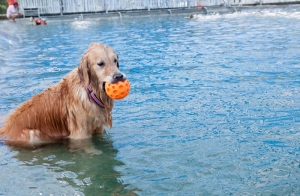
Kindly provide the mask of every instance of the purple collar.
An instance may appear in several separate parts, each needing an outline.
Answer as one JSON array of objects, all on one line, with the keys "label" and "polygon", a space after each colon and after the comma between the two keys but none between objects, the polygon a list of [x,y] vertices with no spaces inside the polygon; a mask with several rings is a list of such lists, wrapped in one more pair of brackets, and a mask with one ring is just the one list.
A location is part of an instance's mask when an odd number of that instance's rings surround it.
[{"label": "purple collar", "polygon": [[97,105],[101,107],[101,108],[105,108],[105,107],[101,100],[99,100],[95,94],[94,94],[92,89],[90,86],[86,89],[90,99],[91,100]]}]

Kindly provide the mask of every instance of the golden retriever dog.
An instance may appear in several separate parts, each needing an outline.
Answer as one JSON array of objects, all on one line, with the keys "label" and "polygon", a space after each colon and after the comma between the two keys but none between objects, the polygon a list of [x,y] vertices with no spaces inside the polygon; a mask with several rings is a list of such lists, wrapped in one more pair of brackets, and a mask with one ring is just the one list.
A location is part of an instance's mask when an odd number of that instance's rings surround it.
[{"label": "golden retriever dog", "polygon": [[65,138],[76,139],[85,139],[89,138],[95,133],[103,133],[104,127],[111,128],[112,124],[112,119],[111,112],[114,105],[114,100],[109,97],[105,92],[105,82],[114,83],[127,79],[126,75],[120,72],[118,54],[110,47],[100,43],[93,43],[83,55],[79,66],[66,75],[60,82],[52,86],[23,103],[10,114],[6,119],[2,128],[0,128],[0,137],[9,144],[23,144],[33,146],[57,141]]}]

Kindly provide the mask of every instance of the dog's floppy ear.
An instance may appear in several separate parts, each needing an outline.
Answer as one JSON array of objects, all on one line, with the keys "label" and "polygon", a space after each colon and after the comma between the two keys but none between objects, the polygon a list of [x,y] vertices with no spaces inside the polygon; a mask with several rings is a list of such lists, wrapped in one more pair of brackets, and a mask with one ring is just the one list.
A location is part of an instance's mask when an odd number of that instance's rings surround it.
[{"label": "dog's floppy ear", "polygon": [[79,66],[78,67],[78,72],[80,80],[84,82],[84,86],[87,88],[89,86],[90,80],[90,70],[88,62],[88,55],[89,54],[85,53],[82,58]]}]

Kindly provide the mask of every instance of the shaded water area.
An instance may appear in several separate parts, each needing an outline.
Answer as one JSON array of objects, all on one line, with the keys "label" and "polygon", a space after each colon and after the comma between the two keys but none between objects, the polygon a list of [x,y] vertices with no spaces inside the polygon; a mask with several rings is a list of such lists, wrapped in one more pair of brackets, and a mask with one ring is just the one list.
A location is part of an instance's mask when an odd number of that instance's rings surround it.
[{"label": "shaded water area", "polygon": [[[121,71],[127,74],[131,83],[131,92],[124,100],[116,101],[113,116],[114,121],[113,128],[102,135],[97,135],[89,141],[82,141],[77,150],[70,149],[67,141],[34,149],[25,149],[7,146],[0,142],[0,195],[186,195],[300,195],[300,189],[300,46],[300,10],[277,10],[244,12],[225,15],[199,15],[190,20],[184,16],[155,16],[138,18],[74,20],[63,21],[51,20],[44,26],[35,26],[26,20],[20,20],[13,24],[6,21],[0,21],[0,125],[9,113],[22,102],[51,85],[56,83],[66,74],[78,65],[82,54],[92,42],[102,42],[113,47],[119,55]],[[99,153],[87,153],[80,147],[91,144]]]}]

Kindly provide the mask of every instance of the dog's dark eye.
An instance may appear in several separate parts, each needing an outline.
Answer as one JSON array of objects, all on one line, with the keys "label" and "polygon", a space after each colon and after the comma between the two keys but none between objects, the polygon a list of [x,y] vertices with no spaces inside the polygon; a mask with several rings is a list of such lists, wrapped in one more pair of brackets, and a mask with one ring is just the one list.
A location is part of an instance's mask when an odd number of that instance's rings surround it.
[{"label": "dog's dark eye", "polygon": [[119,63],[117,59],[114,59],[114,63],[116,63],[118,68],[119,68]]},{"label": "dog's dark eye", "polygon": [[104,62],[100,62],[96,64],[99,66],[104,66]]}]

